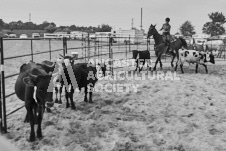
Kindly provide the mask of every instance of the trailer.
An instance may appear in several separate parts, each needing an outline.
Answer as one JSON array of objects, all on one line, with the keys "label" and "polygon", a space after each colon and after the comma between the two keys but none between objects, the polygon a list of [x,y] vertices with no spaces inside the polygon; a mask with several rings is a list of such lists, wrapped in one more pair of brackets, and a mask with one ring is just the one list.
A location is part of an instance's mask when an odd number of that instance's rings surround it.
[{"label": "trailer", "polygon": [[71,39],[76,39],[80,40],[85,39],[88,37],[88,33],[87,32],[77,31],[73,31],[70,33]]},{"label": "trailer", "polygon": [[144,34],[142,30],[132,29],[130,30],[113,30],[112,33],[113,38],[119,43],[124,43],[139,44],[143,42],[143,38]]},{"label": "trailer", "polygon": [[59,32],[57,33],[44,33],[44,39],[63,39],[65,37],[68,39],[70,39],[70,34],[65,33],[61,32],[62,33]]}]

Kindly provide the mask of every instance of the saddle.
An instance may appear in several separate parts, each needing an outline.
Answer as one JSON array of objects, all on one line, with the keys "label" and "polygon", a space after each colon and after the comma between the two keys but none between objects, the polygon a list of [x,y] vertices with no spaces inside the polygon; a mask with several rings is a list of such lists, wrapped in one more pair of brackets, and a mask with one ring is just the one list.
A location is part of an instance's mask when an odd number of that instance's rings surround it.
[{"label": "saddle", "polygon": [[166,49],[166,54],[169,54],[170,52],[170,46],[172,42],[176,41],[176,37],[172,35],[167,35],[167,36],[163,34],[162,36],[163,38],[163,42],[165,43],[166,47],[167,51]]},{"label": "saddle", "polygon": [[163,42],[166,43],[168,42],[171,43],[175,41],[176,41],[176,37],[172,35],[169,35],[167,36],[163,34],[162,36],[163,38]]}]

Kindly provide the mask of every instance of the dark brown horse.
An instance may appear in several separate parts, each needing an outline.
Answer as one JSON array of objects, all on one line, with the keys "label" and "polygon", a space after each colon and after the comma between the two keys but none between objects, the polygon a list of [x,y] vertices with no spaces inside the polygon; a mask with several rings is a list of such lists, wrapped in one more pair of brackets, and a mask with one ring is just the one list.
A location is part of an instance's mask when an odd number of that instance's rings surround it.
[{"label": "dark brown horse", "polygon": [[[162,54],[166,53],[167,47],[165,44],[165,42],[162,35],[159,34],[155,27],[157,25],[152,25],[152,23],[149,29],[147,38],[150,38],[148,37],[153,36],[155,43],[155,52],[157,59],[154,66],[153,70],[156,70],[157,63],[160,62],[160,67],[162,70],[162,65],[161,58]],[[176,40],[172,42],[171,41],[170,48],[170,52],[169,50],[170,55],[172,55],[171,67],[174,67],[173,63],[176,56],[177,56],[178,61],[179,59],[178,50],[183,47],[187,48],[187,44],[186,41],[182,38],[176,38]],[[175,53],[174,51],[175,49]]]}]

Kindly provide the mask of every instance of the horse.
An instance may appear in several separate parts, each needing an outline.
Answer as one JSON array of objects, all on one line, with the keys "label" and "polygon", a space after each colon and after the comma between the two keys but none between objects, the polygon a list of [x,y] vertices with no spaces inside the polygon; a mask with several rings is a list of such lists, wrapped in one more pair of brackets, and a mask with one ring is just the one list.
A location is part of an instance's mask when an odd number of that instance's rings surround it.
[{"label": "horse", "polygon": [[[162,35],[159,34],[155,27],[157,25],[152,25],[152,23],[149,29],[147,38],[150,38],[148,37],[153,36],[155,43],[155,54],[157,58],[156,63],[155,61],[155,65],[153,69],[154,70],[156,70],[157,63],[160,62],[160,67],[162,70],[162,66],[161,57],[163,53],[166,53],[167,47],[165,44],[165,42]],[[187,45],[186,41],[182,38],[175,38],[176,40],[172,42],[171,41],[170,48],[171,52],[170,50],[169,52],[172,56],[173,57],[171,63],[171,67],[174,67],[173,62],[176,56],[177,56],[177,60],[179,60],[179,57],[178,50],[183,47],[186,48],[187,46]],[[175,49],[175,53],[174,51]]]},{"label": "horse", "polygon": [[[150,68],[151,63],[150,56],[150,52],[147,50],[142,51],[134,50],[132,52],[133,56],[133,60],[134,58],[136,63],[136,68],[135,70],[136,72],[139,65],[141,61],[142,63],[141,69],[139,66],[139,72],[141,71],[146,61],[147,61],[147,70],[150,70],[151,66]],[[138,56],[139,54],[139,59],[137,58]]]}]

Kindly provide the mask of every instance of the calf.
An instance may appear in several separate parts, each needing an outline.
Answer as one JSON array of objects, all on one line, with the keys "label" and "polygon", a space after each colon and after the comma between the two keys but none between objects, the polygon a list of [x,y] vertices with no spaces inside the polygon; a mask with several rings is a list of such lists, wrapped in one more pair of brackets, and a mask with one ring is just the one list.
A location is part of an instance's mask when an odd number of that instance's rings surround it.
[{"label": "calf", "polygon": [[184,62],[193,63],[193,64],[196,63],[196,72],[197,74],[198,66],[199,64],[203,65],[205,68],[207,74],[208,72],[206,63],[209,62],[215,64],[214,55],[209,52],[199,52],[195,50],[184,50],[180,49],[179,52],[179,60],[178,60],[175,68],[175,72],[177,70],[178,62],[179,62],[182,73],[184,73],[183,68],[183,66]]},{"label": "calf", "polygon": [[[55,95],[56,95],[55,99],[55,103],[57,103],[61,104],[62,102],[61,98],[63,85],[62,75],[63,71],[62,62],[63,64],[63,59],[57,59],[56,63],[49,61],[46,60],[42,62],[42,66],[43,64],[47,73],[56,71],[57,72],[53,74],[54,76],[53,83],[55,90]],[[60,96],[59,95],[59,100],[58,97],[58,91]]]},{"label": "calf", "polygon": [[[51,81],[52,74],[46,72],[42,65],[34,63],[35,62],[30,62],[27,64],[23,64],[20,68],[20,72],[15,84],[15,92],[18,98],[23,101],[25,102],[25,106],[27,111],[27,119],[30,123],[31,130],[30,135],[30,141],[35,141],[35,137],[34,126],[37,122],[38,125],[37,132],[37,137],[40,138],[42,137],[41,124],[43,117],[46,102],[50,103],[46,105],[48,105],[52,104],[53,100],[52,99],[52,92],[47,92],[47,89]],[[35,90],[35,86],[36,88],[36,102],[34,97],[33,97]]]},{"label": "calf", "polygon": [[[88,102],[87,96],[88,90],[88,86],[92,89],[97,81],[98,80],[97,75],[98,67],[101,67],[99,68],[103,73],[104,76],[105,74],[106,68],[105,64],[100,64],[97,66],[93,64],[87,63],[80,63],[74,64],[73,59],[73,58],[69,56],[65,56],[62,65],[65,77],[65,79],[62,79],[63,84],[65,85],[65,80],[67,80],[67,84],[71,86],[70,89],[66,89],[69,87],[65,87],[65,95],[67,103],[66,104],[66,108],[70,107],[69,100],[70,99],[72,109],[75,109],[75,106],[73,100],[73,95],[75,87],[75,83],[79,90],[84,87],[85,91],[85,95],[84,100],[86,102],[92,103],[92,91],[89,92],[89,100]],[[67,66],[66,62],[68,62],[71,64]],[[72,73],[70,71],[71,69]],[[73,78],[75,79],[70,79]]]},{"label": "calf", "polygon": [[[151,69],[150,65],[151,67],[150,52],[148,50],[142,51],[134,50],[132,51],[133,55],[133,59],[135,59],[136,64],[136,68],[135,70],[136,72],[139,65],[139,72],[141,71],[146,61],[147,61],[147,68],[148,66],[147,70],[150,70]],[[140,68],[140,62],[142,62],[142,66]]]}]

